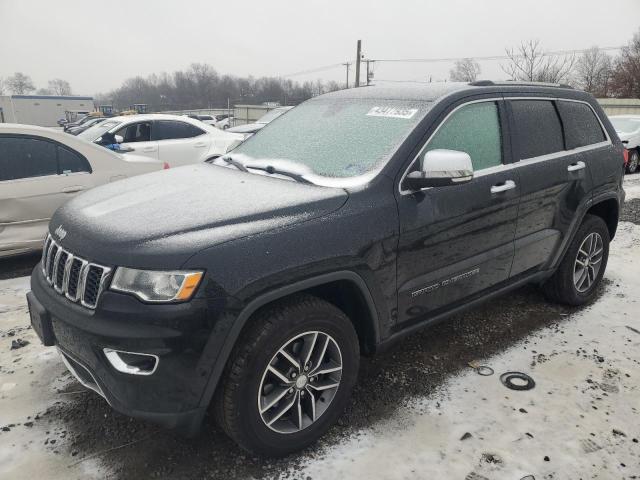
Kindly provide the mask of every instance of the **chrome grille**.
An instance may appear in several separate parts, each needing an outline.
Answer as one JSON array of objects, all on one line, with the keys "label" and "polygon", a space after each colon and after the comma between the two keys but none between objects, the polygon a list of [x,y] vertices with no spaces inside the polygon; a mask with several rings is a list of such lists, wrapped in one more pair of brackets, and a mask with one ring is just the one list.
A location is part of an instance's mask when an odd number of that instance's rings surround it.
[{"label": "chrome grille", "polygon": [[47,281],[57,293],[64,295],[70,300],[91,309],[95,309],[99,298],[103,290],[111,269],[101,265],[93,263],[74,255],[57,244],[49,234],[45,240],[41,265],[43,273]]}]

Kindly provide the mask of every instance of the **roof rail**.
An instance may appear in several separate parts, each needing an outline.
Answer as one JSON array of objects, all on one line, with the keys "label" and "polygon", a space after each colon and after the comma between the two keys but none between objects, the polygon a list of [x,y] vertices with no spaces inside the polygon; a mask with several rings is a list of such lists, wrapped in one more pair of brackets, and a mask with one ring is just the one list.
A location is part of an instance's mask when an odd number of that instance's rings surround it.
[{"label": "roof rail", "polygon": [[567,84],[555,83],[544,82],[524,81],[511,81],[509,80],[505,81],[479,80],[478,81],[470,82],[469,81],[469,85],[474,86],[530,86],[553,87],[560,88],[573,89],[573,87]]}]

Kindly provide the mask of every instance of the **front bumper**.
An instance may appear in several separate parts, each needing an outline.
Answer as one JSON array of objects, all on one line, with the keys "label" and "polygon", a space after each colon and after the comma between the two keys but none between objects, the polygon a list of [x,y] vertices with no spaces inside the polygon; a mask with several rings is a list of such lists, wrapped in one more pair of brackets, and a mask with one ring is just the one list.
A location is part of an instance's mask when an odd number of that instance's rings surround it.
[{"label": "front bumper", "polygon": [[[196,433],[206,410],[206,404],[201,401],[217,355],[213,352],[210,340],[216,313],[205,299],[194,299],[188,303],[156,305],[144,304],[131,296],[108,291],[103,292],[96,309],[92,310],[71,302],[57,293],[46,281],[38,264],[32,273],[29,300],[32,309],[41,311],[50,329],[50,344],[56,345],[69,369],[84,385],[100,394],[116,410],[128,416],[152,421],[169,428],[175,428],[188,435]],[[152,375],[142,376],[118,372],[106,358],[103,348],[158,356],[158,365]]]}]

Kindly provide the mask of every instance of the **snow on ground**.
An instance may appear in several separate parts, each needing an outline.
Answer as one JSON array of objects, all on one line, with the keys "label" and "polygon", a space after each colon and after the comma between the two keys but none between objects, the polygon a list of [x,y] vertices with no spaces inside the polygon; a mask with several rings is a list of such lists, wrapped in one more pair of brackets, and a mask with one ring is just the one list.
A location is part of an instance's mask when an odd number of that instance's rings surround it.
[{"label": "snow on ground", "polygon": [[625,176],[624,187],[626,195],[626,201],[640,198],[640,174],[632,176]]},{"label": "snow on ground", "polygon": [[[348,478],[402,479],[417,478],[483,480],[520,479],[532,474],[535,479],[607,479],[640,478],[640,318],[637,294],[640,283],[640,227],[623,222],[613,243],[607,271],[605,292],[593,305],[574,314],[560,325],[541,331],[498,356],[480,361],[496,370],[493,376],[480,376],[472,370],[450,379],[435,396],[415,399],[409,407],[401,408],[391,419],[361,432],[325,451],[320,458],[310,458],[294,471],[285,472],[284,477],[323,479]],[[500,374],[513,370],[527,373],[536,381],[535,389],[527,391],[510,391],[499,382]]]}]

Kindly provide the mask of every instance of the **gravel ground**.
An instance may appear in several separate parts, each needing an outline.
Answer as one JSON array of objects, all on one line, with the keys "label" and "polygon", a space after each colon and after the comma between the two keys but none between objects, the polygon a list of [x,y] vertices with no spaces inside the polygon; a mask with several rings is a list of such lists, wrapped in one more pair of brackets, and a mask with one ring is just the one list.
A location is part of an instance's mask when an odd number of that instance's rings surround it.
[{"label": "gravel ground", "polygon": [[[495,357],[516,345],[525,344],[550,329],[558,330],[579,311],[547,303],[536,289],[528,287],[408,338],[389,352],[362,360],[360,376],[350,405],[336,426],[317,444],[306,451],[280,460],[253,458],[238,448],[207,418],[201,436],[188,440],[153,425],[127,418],[112,411],[103,399],[81,387],[66,371],[54,350],[43,348],[30,328],[24,298],[29,283],[24,277],[38,260],[36,256],[0,262],[0,455],[0,478],[25,478],[43,474],[48,478],[168,478],[177,479],[208,478],[307,478],[313,470],[313,478],[325,478],[322,470],[314,471],[313,464],[325,462],[325,453],[342,445],[348,445],[369,429],[395,418],[402,409],[414,406],[417,399],[428,399],[439,393],[451,379],[469,370],[468,362]],[[640,217],[640,200],[632,194],[622,213],[623,220],[637,224]],[[10,350],[12,342],[21,339],[30,343],[18,349]],[[601,295],[611,295],[611,280],[604,282]],[[639,177],[635,176],[630,183],[631,189],[640,189]]]}]

